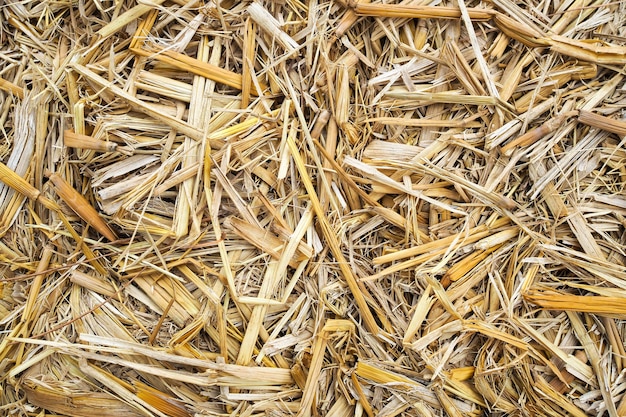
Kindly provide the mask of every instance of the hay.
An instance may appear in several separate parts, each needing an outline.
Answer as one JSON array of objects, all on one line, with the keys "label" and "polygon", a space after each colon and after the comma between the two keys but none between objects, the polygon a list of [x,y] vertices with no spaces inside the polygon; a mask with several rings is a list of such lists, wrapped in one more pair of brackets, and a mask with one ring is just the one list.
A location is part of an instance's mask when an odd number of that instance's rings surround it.
[{"label": "hay", "polygon": [[249,1],[135,0],[6,1],[1,5],[0,138],[0,410],[2,415],[135,416],[333,416],[626,415],[626,288],[625,108],[626,3],[603,0],[488,2]]}]

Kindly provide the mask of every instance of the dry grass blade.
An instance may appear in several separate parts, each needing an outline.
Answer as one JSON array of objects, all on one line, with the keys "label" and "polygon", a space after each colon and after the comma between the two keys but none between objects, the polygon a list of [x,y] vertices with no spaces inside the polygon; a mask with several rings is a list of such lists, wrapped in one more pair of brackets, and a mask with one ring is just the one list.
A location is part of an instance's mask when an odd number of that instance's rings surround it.
[{"label": "dry grass blade", "polygon": [[298,149],[292,138],[288,138],[288,145],[297,168],[302,175],[304,184],[313,205],[313,209],[317,218],[321,223],[323,233],[329,244],[331,250],[337,259],[339,263],[342,273],[364,317],[365,325],[368,331],[374,334],[379,333],[379,328],[373,316],[363,293],[363,288],[357,281],[353,273],[349,268],[326,216],[321,207],[314,188],[308,175]]}]

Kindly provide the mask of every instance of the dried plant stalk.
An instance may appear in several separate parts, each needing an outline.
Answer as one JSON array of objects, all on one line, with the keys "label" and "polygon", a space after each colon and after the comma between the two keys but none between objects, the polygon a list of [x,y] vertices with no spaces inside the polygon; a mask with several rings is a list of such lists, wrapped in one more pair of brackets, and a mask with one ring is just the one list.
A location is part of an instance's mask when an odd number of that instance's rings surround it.
[{"label": "dried plant stalk", "polygon": [[9,81],[5,79],[0,77],[0,89],[4,90],[13,94],[19,98],[22,99],[24,98],[24,92],[23,88],[20,87]]},{"label": "dried plant stalk", "polygon": [[49,178],[56,192],[68,206],[86,222],[93,227],[110,241],[118,239],[113,231],[90,203],[64,179],[57,173],[50,173]]},{"label": "dried plant stalk", "polygon": [[19,193],[32,200],[37,201],[40,196],[41,192],[34,187],[29,183],[4,164],[0,162],[0,180],[5,184]]},{"label": "dried plant stalk", "polygon": [[618,135],[621,137],[626,136],[626,122],[610,118],[593,113],[589,111],[584,110],[580,110],[578,116],[578,122],[594,127],[599,128]]},{"label": "dried plant stalk", "polygon": [[578,296],[545,291],[531,290],[524,294],[525,299],[544,308],[559,310],[583,312],[599,314],[618,315],[624,314],[625,307],[624,306],[623,298],[619,297],[593,296]]},{"label": "dried plant stalk", "polygon": [[347,264],[337,241],[325,215],[321,207],[314,188],[309,178],[304,164],[301,158],[297,147],[292,138],[288,138],[288,145],[297,167],[302,176],[305,187],[312,201],[313,209],[317,218],[321,223],[324,235],[328,241],[332,252],[337,258],[343,275],[348,284],[357,304],[362,311],[364,318],[366,328],[375,335],[379,332],[379,328],[368,306],[363,292],[363,288],[357,281]]},{"label": "dried plant stalk", "polygon": [[104,152],[112,152],[116,150],[118,145],[116,143],[103,141],[90,136],[78,134],[70,130],[66,130],[64,133],[64,142],[65,146],[77,148],[82,149],[89,149]]},{"label": "dried plant stalk", "polygon": [[[461,17],[461,12],[459,8],[451,7],[389,4],[376,4],[360,2],[355,4],[354,9],[357,15],[364,16],[390,17],[395,18],[403,17],[408,18],[432,18],[457,19]],[[493,15],[493,11],[486,9],[468,9],[470,18],[477,20],[486,20],[491,19]]]}]

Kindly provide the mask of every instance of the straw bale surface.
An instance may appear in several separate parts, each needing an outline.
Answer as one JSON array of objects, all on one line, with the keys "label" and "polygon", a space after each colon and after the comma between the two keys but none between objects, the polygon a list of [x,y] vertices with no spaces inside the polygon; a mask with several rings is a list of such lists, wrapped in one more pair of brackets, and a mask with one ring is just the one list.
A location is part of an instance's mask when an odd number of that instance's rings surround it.
[{"label": "straw bale surface", "polygon": [[15,416],[481,416],[626,416],[626,195],[626,71],[626,2],[605,0],[377,1],[275,0],[4,0],[0,6],[0,414]]}]

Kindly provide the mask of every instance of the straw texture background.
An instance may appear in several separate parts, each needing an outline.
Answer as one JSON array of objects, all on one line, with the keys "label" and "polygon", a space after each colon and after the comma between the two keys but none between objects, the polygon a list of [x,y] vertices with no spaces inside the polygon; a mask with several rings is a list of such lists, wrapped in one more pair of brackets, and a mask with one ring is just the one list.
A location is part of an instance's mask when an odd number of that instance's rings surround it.
[{"label": "straw texture background", "polygon": [[386,416],[626,416],[626,164],[626,2],[603,0],[382,1],[4,0],[0,10],[0,414],[16,416]]}]

